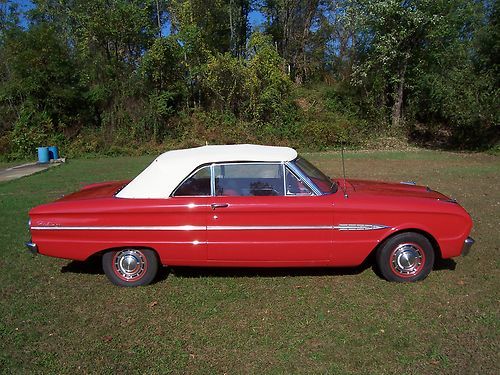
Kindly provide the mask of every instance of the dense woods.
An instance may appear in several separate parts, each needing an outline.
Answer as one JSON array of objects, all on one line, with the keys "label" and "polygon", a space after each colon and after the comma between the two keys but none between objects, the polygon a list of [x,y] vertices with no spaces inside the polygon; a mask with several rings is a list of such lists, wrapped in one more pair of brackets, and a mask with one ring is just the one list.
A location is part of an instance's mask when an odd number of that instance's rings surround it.
[{"label": "dense woods", "polygon": [[500,43],[499,6],[496,1],[478,0],[173,0],[34,0],[29,10],[24,10],[12,1],[0,0],[0,152],[3,158],[21,158],[33,155],[37,145],[57,144],[64,147],[68,155],[99,153],[113,154],[151,152],[166,148],[214,143],[253,142],[290,145],[312,149],[335,147],[342,142],[353,145],[376,144],[381,137],[393,137],[424,145],[465,149],[498,147],[500,115]]}]

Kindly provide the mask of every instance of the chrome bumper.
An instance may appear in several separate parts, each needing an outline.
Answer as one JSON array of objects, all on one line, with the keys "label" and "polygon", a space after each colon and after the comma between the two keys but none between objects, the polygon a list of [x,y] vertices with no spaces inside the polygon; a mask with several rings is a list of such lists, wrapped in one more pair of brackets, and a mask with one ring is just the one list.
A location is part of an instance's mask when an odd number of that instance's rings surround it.
[{"label": "chrome bumper", "polygon": [[462,256],[467,256],[472,246],[475,242],[471,237],[468,237],[464,242],[462,250]]},{"label": "chrome bumper", "polygon": [[30,241],[28,242],[25,243],[25,244],[29,251],[34,255],[38,254],[38,246],[34,243]]}]

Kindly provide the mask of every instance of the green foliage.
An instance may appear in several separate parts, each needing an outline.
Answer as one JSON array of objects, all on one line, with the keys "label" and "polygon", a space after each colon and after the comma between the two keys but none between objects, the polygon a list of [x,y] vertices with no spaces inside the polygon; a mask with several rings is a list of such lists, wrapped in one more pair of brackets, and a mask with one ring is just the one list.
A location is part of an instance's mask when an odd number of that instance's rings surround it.
[{"label": "green foliage", "polygon": [[491,76],[493,82],[496,88],[500,87],[500,1],[494,1],[490,3],[490,7],[486,13],[486,17],[487,21],[480,26],[477,31],[475,40],[473,41],[476,54],[473,59],[476,68],[479,72]]},{"label": "green foliage", "polygon": [[46,146],[50,143],[50,140],[53,135],[54,127],[50,116],[45,112],[37,112],[32,108],[26,107],[21,109],[19,117],[15,124],[11,134],[12,149],[13,157],[23,159],[35,155],[37,147],[42,146]]},{"label": "green foliage", "polygon": [[247,115],[249,118],[258,122],[270,123],[274,126],[280,126],[283,121],[285,121],[293,110],[290,104],[289,98],[291,86],[291,82],[284,71],[284,61],[273,46],[272,41],[270,37],[260,33],[254,33],[250,39],[248,47],[252,55],[249,60],[248,65],[247,77],[244,88],[249,96],[249,104]]},{"label": "green foliage", "polygon": [[80,87],[78,87],[78,78],[69,49],[59,38],[53,28],[45,23],[33,27],[28,33],[16,30],[9,34],[4,46],[4,51],[8,68],[8,79],[0,87],[0,100],[22,104],[25,101],[29,101],[32,105],[41,110],[46,110],[50,115],[58,118],[61,123],[70,120],[74,120],[70,112],[80,105]]},{"label": "green foliage", "polygon": [[[279,132],[281,127],[291,121],[294,111],[290,98],[291,90],[291,82],[283,70],[284,61],[273,46],[270,37],[259,33],[254,33],[250,39],[248,47],[251,54],[248,60],[243,60],[233,57],[229,53],[216,55],[209,58],[205,73],[203,82],[209,93],[215,97],[214,103],[218,104],[219,110],[231,110],[236,114],[240,114],[260,127],[268,123],[275,131]],[[274,131],[268,128],[268,132]]]},{"label": "green foliage", "polygon": [[[203,0],[174,0],[167,2],[131,0],[77,0],[69,1],[37,0],[29,13],[26,27],[19,26],[19,9],[10,2],[0,1],[0,152],[11,157],[26,157],[41,142],[56,141],[74,155],[99,153],[116,154],[143,152],[151,149],[217,142],[258,142],[296,145],[310,149],[336,147],[341,142],[359,146],[375,134],[407,136],[413,141],[428,143],[441,134],[440,144],[463,148],[494,147],[499,138],[499,2],[460,0],[411,0],[402,2],[397,0],[281,1],[216,0],[207,5]],[[251,6],[263,13],[267,20],[251,33],[248,16]]]},{"label": "green foliage", "polygon": [[417,111],[417,108],[422,108],[414,115],[417,119],[430,120],[435,124],[442,124],[436,128],[445,129],[450,135],[449,139],[456,148],[472,148],[480,144],[493,145],[497,140],[494,133],[500,122],[500,108],[496,105],[500,94],[500,89],[492,86],[493,80],[486,76],[478,76],[471,65],[462,67],[454,67],[441,74],[425,74],[415,89],[426,90],[417,96],[418,103],[410,103],[409,108]]},{"label": "green foliage", "polygon": [[168,37],[155,39],[153,43],[141,61],[141,68],[144,75],[153,86],[160,90],[167,89],[171,89],[179,84],[184,78],[184,64],[182,64],[183,56],[183,49],[175,38],[170,36]]},{"label": "green foliage", "polygon": [[247,71],[246,67],[241,59],[235,58],[228,53],[223,54],[218,54],[209,57],[205,72],[203,79],[203,83],[209,95],[213,95],[213,102],[217,109],[224,111],[231,110],[238,114],[244,105],[243,99],[245,96],[242,91],[247,77]]},{"label": "green foliage", "polygon": [[300,109],[299,121],[300,125],[296,131],[296,144],[307,149],[325,149],[347,145],[351,147],[358,147],[363,145],[364,141],[377,132],[378,128],[376,123],[361,119],[362,107],[354,100],[355,96],[341,84],[331,86],[317,85],[300,88],[294,92],[295,102]]}]

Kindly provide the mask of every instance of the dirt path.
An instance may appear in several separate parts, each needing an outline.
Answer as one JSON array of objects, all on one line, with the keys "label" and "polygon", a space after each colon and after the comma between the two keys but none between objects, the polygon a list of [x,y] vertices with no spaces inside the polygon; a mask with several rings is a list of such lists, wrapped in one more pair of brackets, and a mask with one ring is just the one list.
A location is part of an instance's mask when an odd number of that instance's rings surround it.
[{"label": "dirt path", "polygon": [[62,163],[55,163],[41,164],[35,162],[31,163],[28,163],[0,170],[0,183],[3,182],[12,180],[16,179],[36,173],[61,164]]}]

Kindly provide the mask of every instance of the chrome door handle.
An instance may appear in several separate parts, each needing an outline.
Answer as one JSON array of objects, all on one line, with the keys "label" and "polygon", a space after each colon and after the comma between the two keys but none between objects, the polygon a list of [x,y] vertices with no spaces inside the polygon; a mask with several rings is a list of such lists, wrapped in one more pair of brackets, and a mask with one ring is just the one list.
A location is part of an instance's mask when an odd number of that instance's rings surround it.
[{"label": "chrome door handle", "polygon": [[225,208],[229,206],[229,204],[227,203],[212,203],[211,206],[212,210],[215,210],[217,208]]}]

